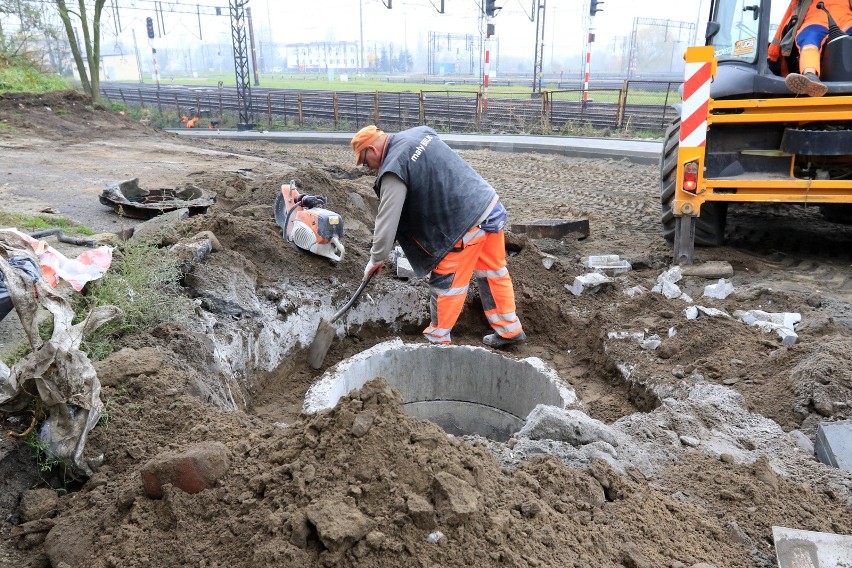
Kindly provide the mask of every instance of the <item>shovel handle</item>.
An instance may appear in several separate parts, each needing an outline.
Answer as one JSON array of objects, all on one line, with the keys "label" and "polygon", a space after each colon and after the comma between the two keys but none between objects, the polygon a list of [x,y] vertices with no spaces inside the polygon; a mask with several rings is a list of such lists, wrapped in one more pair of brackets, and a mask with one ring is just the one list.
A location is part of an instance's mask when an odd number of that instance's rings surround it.
[{"label": "shovel handle", "polygon": [[371,280],[377,271],[374,271],[369,274],[366,279],[363,280],[357,290],[345,305],[340,310],[335,313],[329,321],[329,323],[333,323],[352,307]]}]

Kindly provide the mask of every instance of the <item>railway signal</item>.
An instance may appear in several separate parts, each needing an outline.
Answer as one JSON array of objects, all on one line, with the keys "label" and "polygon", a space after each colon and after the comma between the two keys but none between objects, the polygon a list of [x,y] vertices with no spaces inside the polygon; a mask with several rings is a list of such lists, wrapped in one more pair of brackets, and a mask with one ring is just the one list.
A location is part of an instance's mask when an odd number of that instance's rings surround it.
[{"label": "railway signal", "polygon": [[599,6],[605,3],[601,0],[590,0],[590,16],[594,17],[596,13],[603,10],[603,8]]},{"label": "railway signal", "polygon": [[154,28],[153,24],[153,20],[151,17],[147,17],[146,20],[147,34],[149,39],[153,39],[155,36]]}]

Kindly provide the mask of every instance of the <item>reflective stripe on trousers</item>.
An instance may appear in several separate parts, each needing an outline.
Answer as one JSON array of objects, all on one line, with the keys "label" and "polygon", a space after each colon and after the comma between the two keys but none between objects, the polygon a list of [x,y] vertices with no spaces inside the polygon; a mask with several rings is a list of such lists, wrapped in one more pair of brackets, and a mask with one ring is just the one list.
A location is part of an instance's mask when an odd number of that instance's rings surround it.
[{"label": "reflective stripe on trousers", "polygon": [[450,343],[451,331],[463,309],[471,277],[475,275],[487,320],[496,333],[504,337],[511,338],[522,332],[522,326],[516,314],[513,286],[506,265],[504,232],[494,233],[483,232],[479,227],[473,227],[456,246],[463,250],[448,253],[430,274],[430,307],[431,325],[422,332],[429,341],[436,343]]}]

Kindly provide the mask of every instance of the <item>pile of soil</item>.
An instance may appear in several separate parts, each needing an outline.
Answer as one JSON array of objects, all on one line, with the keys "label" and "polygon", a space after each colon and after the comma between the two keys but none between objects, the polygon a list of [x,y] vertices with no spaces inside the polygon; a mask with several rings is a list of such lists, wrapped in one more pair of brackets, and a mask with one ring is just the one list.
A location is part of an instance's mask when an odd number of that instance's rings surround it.
[{"label": "pile of soil", "polygon": [[[257,376],[238,411],[224,412],[205,388],[205,377],[217,371],[208,341],[195,330],[169,324],[123,340],[117,353],[97,364],[110,419],[91,433],[90,452],[104,454],[104,464],[93,478],[70,484],[38,470],[28,447],[7,440],[0,444],[0,531],[9,536],[0,543],[0,560],[23,566],[224,566],[275,565],[442,566],[446,565],[575,566],[774,566],[771,526],[852,534],[849,495],[790,478],[757,449],[748,463],[694,449],[652,478],[633,468],[621,476],[602,460],[585,469],[571,468],[552,456],[528,460],[515,467],[501,466],[485,445],[447,435],[434,424],[405,416],[398,396],[381,378],[344,398],[335,409],[307,417],[299,412],[305,392],[320,373],[309,368],[301,351],[292,352],[275,371]],[[584,216],[593,228],[588,239],[532,240],[521,234],[507,234],[508,264],[528,342],[513,349],[510,357],[540,357],[576,389],[583,411],[607,423],[661,405],[657,393],[682,387],[685,376],[725,386],[743,395],[748,408],[812,439],[820,421],[852,418],[848,254],[835,247],[822,256],[778,237],[750,245],[732,212],[733,246],[698,251],[698,260],[726,259],[734,266],[735,293],[724,301],[701,297],[706,280],[690,277],[679,284],[698,304],[719,308],[801,312],[798,344],[782,348],[779,339],[730,318],[684,319],[685,302],[649,292],[630,297],[623,290],[639,285],[649,290],[671,261],[671,251],[659,235],[657,169],[621,161],[518,154],[509,161],[484,150],[461,154],[497,188],[513,221]],[[223,279],[239,270],[257,301],[273,310],[295,290],[320,290],[339,306],[357,286],[368,255],[376,204],[370,176],[353,167],[349,147],[186,140],[157,132],[68,95],[51,99],[0,97],[0,119],[13,127],[0,130],[0,143],[33,178],[27,186],[20,170],[10,172],[2,197],[26,212],[48,199],[58,211],[99,231],[116,231],[114,213],[82,202],[80,195],[96,195],[91,181],[133,176],[135,164],[164,163],[149,179],[168,186],[192,183],[218,195],[209,214],[190,218],[162,239],[164,247],[202,231],[211,231],[222,245],[186,278]],[[306,193],[323,195],[344,218],[346,258],[336,265],[286,244],[271,214],[275,193],[294,178]],[[161,499],[145,495],[141,471],[172,454],[212,451],[228,467],[204,490],[191,494],[166,484]],[[328,366],[393,336],[416,342],[429,314],[424,311],[407,324],[367,323],[335,341],[325,361]],[[564,287],[586,271],[582,259],[596,254],[619,254],[634,266],[616,285],[597,294],[574,297]],[[748,233],[771,234],[771,225],[793,226],[815,242],[827,234],[839,242],[849,230],[814,220],[814,211],[791,210]],[[453,333],[456,343],[477,345],[488,330],[475,289]],[[607,339],[612,331],[639,331],[664,338],[657,351]],[[404,286],[425,297],[426,283],[400,281],[384,275],[368,291],[376,296]],[[70,490],[45,507],[42,494],[25,490],[47,483]],[[51,161],[40,158],[61,131],[66,150]],[[250,315],[218,312],[202,302],[207,317],[221,323]],[[61,191],[46,182],[59,168],[66,182]],[[227,326],[212,324],[210,334],[227,334]],[[629,382],[617,363],[631,362]],[[3,425],[22,429],[18,417]]]}]

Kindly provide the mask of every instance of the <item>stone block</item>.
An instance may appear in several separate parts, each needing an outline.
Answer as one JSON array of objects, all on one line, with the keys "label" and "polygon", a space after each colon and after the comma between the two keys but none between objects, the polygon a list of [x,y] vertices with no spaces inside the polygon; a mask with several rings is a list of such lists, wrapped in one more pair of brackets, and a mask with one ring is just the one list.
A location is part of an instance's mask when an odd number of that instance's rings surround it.
[{"label": "stone block", "polygon": [[817,431],[815,447],[816,455],[822,463],[847,471],[852,472],[852,420],[834,422],[824,422],[820,424]]},{"label": "stone block", "polygon": [[597,273],[590,273],[576,277],[572,285],[565,284],[567,290],[576,296],[587,294],[593,294],[598,292],[612,284],[612,280],[603,274]]},{"label": "stone block", "polygon": [[599,256],[589,256],[584,263],[587,267],[608,276],[616,276],[624,273],[632,269],[630,262],[620,259],[619,255],[603,255]]},{"label": "stone block", "polygon": [[229,450],[220,442],[202,442],[183,451],[162,453],[144,465],[141,472],[142,481],[146,495],[155,499],[163,498],[163,485],[170,484],[188,493],[195,493],[211,487],[227,472],[230,460]]},{"label": "stone block", "polygon": [[478,505],[480,497],[479,493],[465,481],[445,472],[440,472],[433,477],[432,489],[436,510],[441,519],[451,526],[463,524],[470,516],[478,511]]},{"label": "stone block", "polygon": [[724,278],[728,278],[732,277],[734,272],[730,263],[726,261],[710,261],[700,264],[695,264],[680,267],[684,276],[693,276],[702,277],[710,279]]},{"label": "stone block", "polygon": [[318,537],[324,546],[334,554],[339,554],[351,547],[367,535],[373,529],[373,521],[356,508],[341,502],[330,500],[326,500],[310,506],[306,511],[307,518],[316,528]]},{"label": "stone block", "polygon": [[435,510],[431,503],[425,498],[416,494],[410,494],[406,501],[408,513],[417,529],[430,530],[436,526],[436,515]]}]

